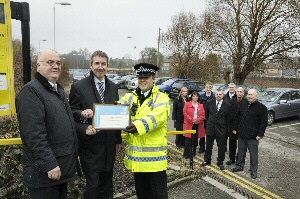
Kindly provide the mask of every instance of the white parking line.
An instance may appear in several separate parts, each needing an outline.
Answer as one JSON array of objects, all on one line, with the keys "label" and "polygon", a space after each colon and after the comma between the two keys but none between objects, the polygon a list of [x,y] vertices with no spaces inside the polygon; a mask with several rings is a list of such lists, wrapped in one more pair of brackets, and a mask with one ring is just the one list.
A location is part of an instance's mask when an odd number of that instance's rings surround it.
[{"label": "white parking line", "polygon": [[212,185],[227,193],[231,196],[235,198],[236,199],[248,199],[237,192],[232,189],[230,189],[224,185],[213,179],[207,176],[206,176],[204,177],[203,178],[203,179]]},{"label": "white parking line", "polygon": [[284,125],[270,128],[267,128],[267,130],[270,130],[278,128],[287,127],[297,125],[299,125],[300,123],[293,123],[295,124]]}]

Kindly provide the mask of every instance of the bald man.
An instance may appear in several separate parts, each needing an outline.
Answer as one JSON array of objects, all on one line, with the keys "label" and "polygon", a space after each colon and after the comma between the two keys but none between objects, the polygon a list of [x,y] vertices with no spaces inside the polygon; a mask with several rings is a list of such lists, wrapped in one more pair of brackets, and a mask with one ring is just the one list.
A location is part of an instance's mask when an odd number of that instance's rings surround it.
[{"label": "bald man", "polygon": [[78,178],[79,164],[77,157],[77,139],[74,120],[72,112],[68,102],[67,96],[63,89],[57,82],[61,72],[61,64],[59,55],[55,51],[49,50],[40,54],[37,63],[37,71],[35,75],[35,79],[24,86],[17,97],[17,112],[21,137],[23,144],[23,151],[24,185],[28,187],[31,199],[58,199],[67,199],[67,183]]},{"label": "bald man", "polygon": [[245,91],[243,87],[238,87],[238,88],[236,91],[237,98],[234,98],[229,101],[229,102],[231,105],[231,114],[233,123],[230,125],[229,126],[229,131],[228,135],[229,139],[229,161],[226,162],[227,165],[230,165],[235,163],[237,158],[236,153],[238,136],[237,131],[236,123],[238,118],[237,118],[239,110],[241,105],[247,105],[248,103],[247,99],[245,97],[244,99]]},{"label": "bald man", "polygon": [[267,110],[266,106],[258,101],[258,92],[254,89],[250,89],[248,92],[248,104],[241,104],[238,116],[238,123],[237,127],[238,133],[238,156],[237,160],[236,167],[232,169],[232,173],[233,172],[243,171],[245,162],[245,158],[247,150],[248,149],[250,153],[250,164],[251,178],[255,179],[257,178],[258,160],[258,149],[259,141],[263,138],[268,122]]}]

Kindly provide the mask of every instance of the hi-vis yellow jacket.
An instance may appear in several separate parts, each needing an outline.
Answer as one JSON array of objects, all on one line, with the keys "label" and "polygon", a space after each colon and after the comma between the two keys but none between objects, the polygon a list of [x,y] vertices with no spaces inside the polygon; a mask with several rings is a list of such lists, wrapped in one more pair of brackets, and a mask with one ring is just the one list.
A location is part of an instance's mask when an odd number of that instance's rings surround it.
[{"label": "hi-vis yellow jacket", "polygon": [[127,132],[126,143],[126,148],[124,161],[126,168],[134,172],[153,172],[162,171],[167,169],[167,147],[168,143],[167,139],[168,123],[168,119],[170,112],[170,108],[169,97],[164,93],[160,91],[158,87],[154,85],[151,96],[146,99],[143,104],[139,104],[138,96],[136,92],[128,93],[118,101],[123,104],[130,104],[131,108],[133,103],[138,105],[138,107],[135,116],[131,116],[132,122],[137,128],[138,133],[132,134]]}]

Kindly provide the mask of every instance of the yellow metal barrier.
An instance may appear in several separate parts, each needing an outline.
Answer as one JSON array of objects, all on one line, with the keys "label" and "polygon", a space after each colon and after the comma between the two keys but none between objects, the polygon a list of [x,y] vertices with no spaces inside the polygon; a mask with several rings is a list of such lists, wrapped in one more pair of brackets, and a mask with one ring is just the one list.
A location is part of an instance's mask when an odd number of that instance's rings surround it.
[{"label": "yellow metal barrier", "polygon": [[[10,138],[8,139],[0,139],[0,146],[9,145],[18,145],[22,144],[21,138]],[[167,132],[167,134],[168,136],[180,134],[185,134],[190,133],[195,134],[196,132],[196,130],[187,130],[185,131],[171,131]],[[124,139],[126,138],[126,134],[122,134],[122,138]]]}]

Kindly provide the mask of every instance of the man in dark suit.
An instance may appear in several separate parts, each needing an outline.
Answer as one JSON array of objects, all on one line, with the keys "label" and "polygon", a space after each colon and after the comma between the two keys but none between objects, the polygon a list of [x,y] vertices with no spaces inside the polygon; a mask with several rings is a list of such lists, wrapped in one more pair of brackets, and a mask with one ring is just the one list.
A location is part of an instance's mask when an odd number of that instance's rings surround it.
[{"label": "man in dark suit", "polygon": [[[244,88],[240,87],[236,90],[237,98],[230,99],[229,103],[231,104],[231,108],[232,122],[237,122],[238,117],[239,109],[241,105],[243,106],[248,103],[247,99],[245,98],[244,97],[245,92]],[[236,125],[232,123],[231,124],[229,128],[229,135],[228,133],[229,141],[229,158],[230,160],[225,163],[228,165],[230,165],[235,163],[236,157],[236,153],[238,136],[237,132],[232,127]]]},{"label": "man in dark suit", "polygon": [[202,166],[210,165],[211,163],[212,150],[214,141],[216,139],[218,147],[218,153],[217,164],[221,170],[225,170],[223,163],[225,156],[225,150],[224,146],[225,138],[227,135],[228,129],[228,125],[230,121],[230,112],[229,114],[230,104],[222,99],[224,94],[222,90],[218,89],[216,93],[216,100],[212,100],[207,102],[206,111],[206,118],[207,122],[206,127],[206,149],[204,157],[204,161],[202,164]]},{"label": "man in dark suit", "polygon": [[258,149],[259,141],[263,138],[266,128],[268,124],[268,118],[267,107],[263,104],[258,101],[258,92],[254,89],[250,89],[248,92],[248,104],[240,106],[239,114],[238,116],[239,120],[238,127],[234,130],[238,130],[238,157],[236,167],[231,170],[234,172],[243,171],[245,163],[245,158],[248,147],[250,154],[250,164],[251,178],[255,179],[257,178],[258,160]]},{"label": "man in dark suit", "polygon": [[[223,100],[224,100],[228,102],[231,100],[236,100],[237,98],[236,90],[236,86],[235,83],[229,83],[229,90],[224,96]],[[225,139],[224,145],[225,149],[225,152],[227,152],[227,144],[228,136],[230,135],[227,135]]]},{"label": "man in dark suit", "polygon": [[[213,92],[212,91],[212,87],[213,89],[212,83],[208,82],[207,82],[205,86],[205,91],[204,93],[200,95],[200,103],[203,104],[205,110],[207,108],[205,107],[207,103],[207,101],[211,100],[215,100],[215,96]],[[205,152],[205,137],[199,139],[199,147],[200,145],[198,153],[200,153],[200,154],[204,152]],[[206,118],[204,121],[204,128],[206,128]]]},{"label": "man in dark suit", "polygon": [[105,130],[97,131],[92,127],[93,107],[93,103],[113,104],[119,99],[117,86],[105,76],[109,67],[107,54],[101,51],[96,51],[92,54],[90,66],[91,71],[89,76],[79,81],[72,85],[70,93],[70,103],[76,124],[77,133],[79,141],[79,153],[81,164],[86,180],[86,185],[84,193],[84,199],[113,198],[113,184],[112,180],[114,163],[115,163],[116,145],[122,143],[121,133],[120,131],[112,130]]}]

